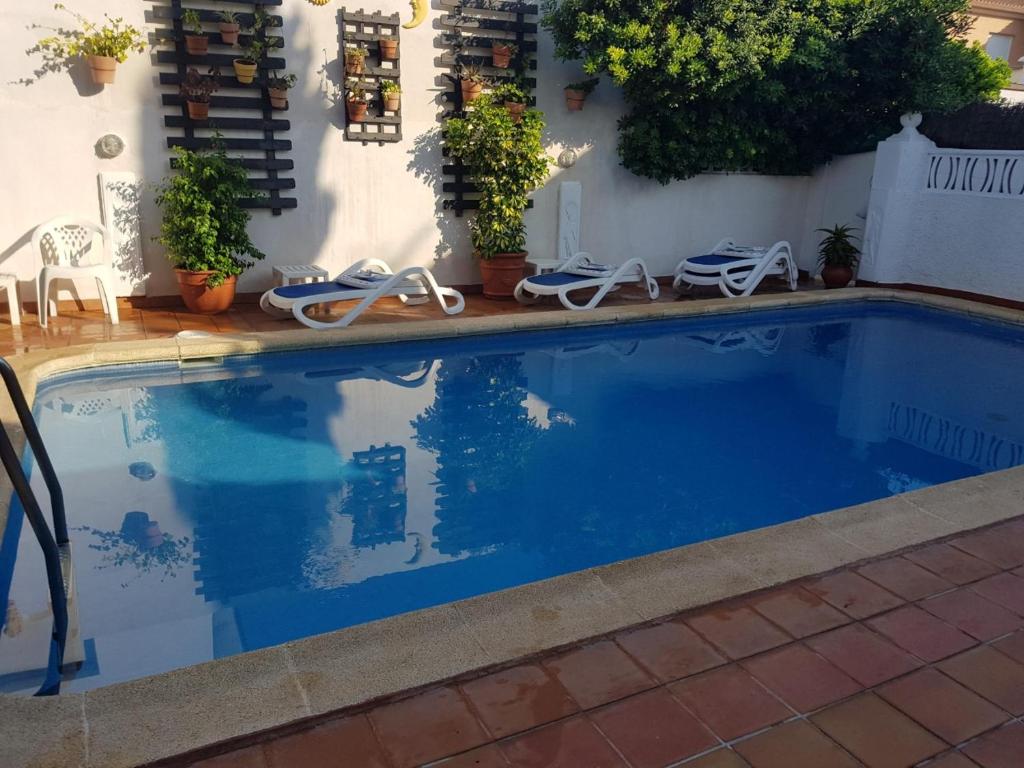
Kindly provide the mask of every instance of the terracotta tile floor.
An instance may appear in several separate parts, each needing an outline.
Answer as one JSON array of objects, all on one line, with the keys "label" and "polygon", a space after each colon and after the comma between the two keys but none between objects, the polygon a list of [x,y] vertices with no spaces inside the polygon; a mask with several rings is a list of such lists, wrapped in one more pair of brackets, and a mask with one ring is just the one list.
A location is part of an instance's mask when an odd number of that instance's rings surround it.
[{"label": "terracotta tile floor", "polygon": [[[39,327],[37,315],[22,311],[22,326],[12,327],[6,314],[0,314],[0,357],[41,349],[51,349],[106,340],[137,340],[170,337],[183,330],[196,330],[221,333],[294,329],[303,327],[293,319],[279,320],[268,316],[254,303],[236,303],[228,312],[213,316],[194,315],[181,308],[134,308],[124,303],[119,307],[119,325],[111,325],[100,310],[62,310],[58,316],[51,318],[46,329]],[[446,317],[436,305],[403,307],[397,299],[382,299],[356,320],[359,324],[402,321],[413,319],[440,319]],[[561,306],[553,298],[527,308],[514,301],[490,300],[478,294],[466,294],[466,307],[459,317],[472,317],[511,313],[562,310]],[[607,297],[601,306],[630,305],[647,301],[645,294],[630,286],[625,286],[616,295]],[[669,286],[662,286],[659,302],[688,301],[718,297],[717,289],[701,289],[699,294],[678,298]],[[759,289],[760,293],[786,292],[783,285],[766,283]],[[807,283],[800,286],[800,291],[821,289],[821,283]]]},{"label": "terracotta tile floor", "polygon": [[264,734],[235,750],[188,764],[199,768],[321,768],[488,767],[777,768],[1024,768],[1024,517],[986,530],[830,574],[702,608],[501,669],[489,670],[365,710],[338,713],[325,721],[285,735]]}]

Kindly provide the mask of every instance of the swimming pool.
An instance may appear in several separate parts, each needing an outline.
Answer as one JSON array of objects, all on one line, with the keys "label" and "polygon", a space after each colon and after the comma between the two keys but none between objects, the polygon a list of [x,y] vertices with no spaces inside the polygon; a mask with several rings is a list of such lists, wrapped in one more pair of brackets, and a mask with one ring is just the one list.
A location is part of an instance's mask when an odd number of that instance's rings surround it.
[{"label": "swimming pool", "polygon": [[[69,501],[85,662],[64,691],[93,688],[457,599],[1022,463],[1024,396],[1014,384],[1024,351],[1021,329],[901,304],[868,303],[630,325],[269,355],[204,367],[136,366],[62,377],[39,389],[34,407]],[[20,631],[0,637],[0,691],[32,691],[33,652],[13,643],[48,621],[41,558],[13,511],[0,556],[0,596],[9,591],[6,625]]]}]

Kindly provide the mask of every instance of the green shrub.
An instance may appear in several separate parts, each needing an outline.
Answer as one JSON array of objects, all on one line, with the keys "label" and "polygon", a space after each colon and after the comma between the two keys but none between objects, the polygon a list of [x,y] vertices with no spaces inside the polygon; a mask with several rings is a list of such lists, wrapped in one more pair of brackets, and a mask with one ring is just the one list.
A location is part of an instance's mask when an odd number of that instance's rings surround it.
[{"label": "green shrub", "polygon": [[222,284],[226,277],[238,275],[265,255],[251,242],[247,230],[251,214],[239,205],[241,200],[255,196],[243,167],[235,160],[228,157],[221,146],[215,146],[212,150],[196,151],[177,148],[178,173],[166,178],[158,188],[156,200],[163,213],[159,242],[167,248],[169,260],[175,268],[190,271],[213,271],[206,284],[211,288]]},{"label": "green shrub", "polygon": [[100,56],[111,57],[121,63],[127,60],[128,54],[133,51],[141,53],[145,50],[145,39],[142,32],[131,25],[125,23],[122,17],[112,18],[108,15],[104,15],[106,22],[102,26],[89,21],[79,14],[58,3],[53,8],[69,12],[80,24],[81,30],[54,30],[56,34],[39,41],[37,48],[61,59],[65,59],[83,56]]},{"label": "green shrub", "polygon": [[1005,62],[991,60],[979,46],[966,44],[962,37],[969,27],[968,0],[665,0],[643,4],[616,0],[548,0],[543,23],[553,34],[559,59],[581,59],[587,75],[606,73],[623,92],[629,109],[620,121],[619,153],[624,165],[635,173],[665,182],[710,170],[750,170],[771,173],[803,173],[835,154],[866,150],[898,128],[897,116],[906,111],[948,112],[973,102],[995,99],[1010,74]]},{"label": "green shrub", "polygon": [[528,204],[528,195],[546,180],[550,161],[543,149],[541,137],[544,126],[543,114],[537,110],[526,109],[520,122],[514,121],[505,107],[488,93],[478,99],[465,117],[449,119],[445,124],[444,143],[450,154],[471,168],[472,178],[480,192],[479,208],[470,226],[473,245],[481,258],[489,259],[500,253],[518,253],[525,248],[525,228],[523,216]]}]

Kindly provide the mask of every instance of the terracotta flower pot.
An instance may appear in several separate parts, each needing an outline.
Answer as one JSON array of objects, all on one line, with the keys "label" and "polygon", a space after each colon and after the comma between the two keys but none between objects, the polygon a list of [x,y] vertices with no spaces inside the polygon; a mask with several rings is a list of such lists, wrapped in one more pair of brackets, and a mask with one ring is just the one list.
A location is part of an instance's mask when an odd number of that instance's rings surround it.
[{"label": "terracotta flower pot", "polygon": [[517,102],[505,101],[504,106],[511,116],[513,121],[518,123],[522,121],[523,115],[526,108],[526,104]]},{"label": "terracotta flower pot", "polygon": [[826,266],[822,269],[821,276],[826,288],[831,289],[843,288],[847,286],[853,278],[853,271],[851,267],[845,266],[833,266]]},{"label": "terracotta flower pot", "polygon": [[580,111],[583,109],[586,93],[580,90],[566,88],[564,89],[566,104],[569,111]]},{"label": "terracotta flower pot", "polygon": [[386,111],[398,111],[400,107],[400,94],[393,94],[395,95],[384,96],[382,97],[383,109]]},{"label": "terracotta flower pot", "polygon": [[112,57],[92,55],[87,57],[92,80],[96,84],[111,84],[115,82],[117,64],[117,60]]},{"label": "terracotta flower pot", "polygon": [[349,121],[355,123],[361,123],[365,121],[367,109],[367,103],[359,101],[346,101],[346,108]]},{"label": "terracotta flower pot", "polygon": [[461,90],[463,103],[470,103],[478,99],[482,92],[483,88],[482,83],[465,80],[461,80]]},{"label": "terracotta flower pot", "polygon": [[240,31],[240,25],[236,23],[219,22],[219,31],[223,43],[227,45],[233,45],[237,44]]},{"label": "terracotta flower pot", "polygon": [[393,60],[397,58],[398,46],[398,40],[390,38],[381,38],[379,41],[379,56],[381,60]]},{"label": "terracotta flower pot", "polygon": [[248,59],[234,59],[233,65],[237,80],[241,83],[248,84],[254,81],[258,66],[256,62]]},{"label": "terracotta flower pot", "polygon": [[186,50],[189,55],[206,55],[208,52],[209,39],[204,35],[185,35]]},{"label": "terracotta flower pot", "polygon": [[345,54],[345,71],[346,75],[354,75],[363,74],[365,57],[352,54]]},{"label": "terracotta flower pot", "polygon": [[288,102],[287,98],[288,90],[283,88],[268,88],[268,94],[271,105],[274,109],[284,109],[288,106]]},{"label": "terracotta flower pot", "polygon": [[492,43],[492,67],[504,69],[510,67],[512,51],[509,45],[496,42]]},{"label": "terracotta flower pot", "polygon": [[483,293],[485,297],[497,299],[514,299],[514,290],[517,284],[522,280],[528,253],[524,252],[514,253],[495,254],[491,259],[481,259],[479,263],[483,284]]},{"label": "terracotta flower pot", "polygon": [[193,120],[207,120],[209,113],[209,102],[204,102],[186,101],[189,118]]},{"label": "terracotta flower pot", "polygon": [[184,270],[176,269],[180,292],[186,306],[190,311],[200,314],[215,314],[225,311],[230,307],[234,299],[237,279],[234,275],[227,277],[223,283],[215,288],[211,288],[206,285],[206,280],[214,272],[210,271],[202,271],[192,272]]}]

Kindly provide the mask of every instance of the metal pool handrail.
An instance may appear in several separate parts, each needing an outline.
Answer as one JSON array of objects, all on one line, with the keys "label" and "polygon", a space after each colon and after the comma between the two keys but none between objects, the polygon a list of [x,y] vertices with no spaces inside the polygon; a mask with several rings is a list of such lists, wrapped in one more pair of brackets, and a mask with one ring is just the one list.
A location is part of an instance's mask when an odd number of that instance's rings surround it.
[{"label": "metal pool handrail", "polygon": [[67,598],[63,564],[71,558],[62,490],[15,372],[6,359],[0,357],[0,375],[3,379],[26,437],[49,491],[53,524],[52,534],[7,432],[7,425],[0,424],[0,457],[43,552],[54,619],[46,678],[36,695],[53,695],[60,692],[61,674],[68,624]]}]

